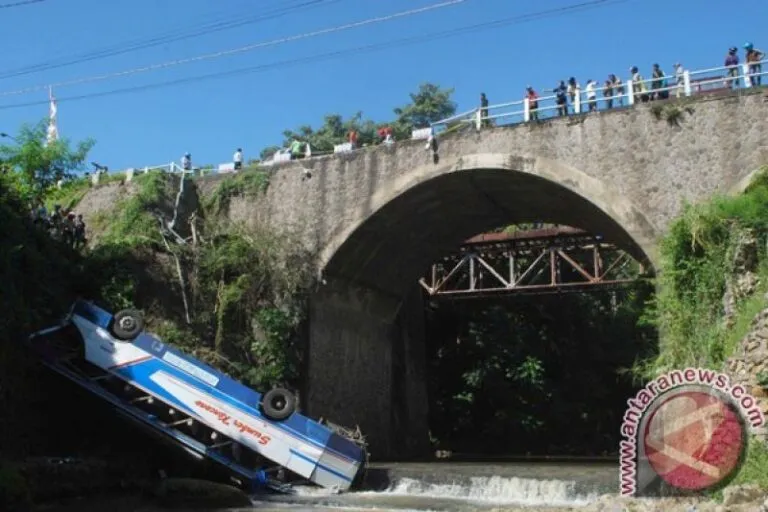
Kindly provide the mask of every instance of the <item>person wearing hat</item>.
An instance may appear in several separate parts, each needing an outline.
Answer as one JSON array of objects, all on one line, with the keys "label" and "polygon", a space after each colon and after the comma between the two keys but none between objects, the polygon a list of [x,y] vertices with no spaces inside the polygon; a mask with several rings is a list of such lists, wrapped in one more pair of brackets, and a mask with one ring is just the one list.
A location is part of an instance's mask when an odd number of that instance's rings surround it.
[{"label": "person wearing hat", "polygon": [[556,96],[556,101],[558,113],[559,116],[568,116],[567,103],[567,87],[564,81],[561,80],[558,86],[552,89]]},{"label": "person wearing hat", "polygon": [[236,170],[240,170],[242,167],[243,156],[241,148],[237,148],[237,149],[233,156],[234,168]]},{"label": "person wearing hat", "polygon": [[751,42],[747,42],[744,46],[746,54],[746,61],[749,66],[750,81],[752,86],[761,86],[761,68],[762,70],[761,61],[765,58],[765,53],[762,51],[754,48]]},{"label": "person wearing hat", "polygon": [[191,155],[188,151],[187,153],[185,153],[181,161],[183,171],[190,171],[192,167],[191,160]]},{"label": "person wearing hat", "polygon": [[632,76],[632,83],[634,95],[634,100],[635,104],[642,102],[645,103],[649,101],[648,87],[645,80],[639,72],[638,66],[633,66],[629,69]]},{"label": "person wearing hat", "polygon": [[728,52],[727,56],[726,56],[724,65],[727,69],[727,73],[729,85],[730,88],[736,88],[738,85],[739,69],[739,60],[736,47],[731,47]]}]

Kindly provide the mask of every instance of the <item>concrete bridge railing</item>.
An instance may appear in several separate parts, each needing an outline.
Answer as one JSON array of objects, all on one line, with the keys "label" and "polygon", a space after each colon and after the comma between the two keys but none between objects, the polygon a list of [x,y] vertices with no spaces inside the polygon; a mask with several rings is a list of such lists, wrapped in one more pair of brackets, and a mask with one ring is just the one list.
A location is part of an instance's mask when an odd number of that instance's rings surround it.
[{"label": "concrete bridge railing", "polygon": [[[764,77],[768,78],[768,71],[763,71],[750,73],[750,66],[768,64],[768,59],[758,63],[743,64],[733,67],[720,67],[697,70],[682,70],[671,75],[637,81],[631,78],[619,86],[623,92],[617,92],[617,85],[609,87],[600,84],[594,87],[596,109],[600,102],[610,100],[613,104],[611,108],[630,107],[641,101],[640,96],[642,89],[648,94],[655,93],[662,93],[667,96],[681,98],[709,92],[736,89],[752,89]],[[526,123],[536,119],[557,117],[560,106],[557,103],[557,94],[535,98],[538,106],[533,109],[531,98],[479,107],[433,123],[431,127],[433,133],[438,134],[447,130],[457,124],[471,124],[478,130],[490,122],[498,124],[511,124]],[[590,104],[589,98],[581,98],[585,91],[577,84],[575,95],[571,104],[565,106],[568,115],[577,115],[589,110]],[[414,132],[414,138],[426,138],[421,130]],[[652,88],[655,81],[670,85],[657,88]]]}]

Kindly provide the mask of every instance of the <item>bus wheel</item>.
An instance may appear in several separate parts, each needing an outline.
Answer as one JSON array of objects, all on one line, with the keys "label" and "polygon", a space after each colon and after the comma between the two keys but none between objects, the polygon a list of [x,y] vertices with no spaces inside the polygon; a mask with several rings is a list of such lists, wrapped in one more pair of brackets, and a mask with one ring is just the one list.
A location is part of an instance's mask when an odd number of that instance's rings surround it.
[{"label": "bus wheel", "polygon": [[288,418],[296,409],[296,397],[288,390],[281,388],[275,388],[266,393],[262,398],[261,407],[263,413],[270,419],[278,421]]},{"label": "bus wheel", "polygon": [[139,311],[129,309],[119,311],[115,315],[112,323],[111,330],[113,335],[120,340],[129,341],[137,337],[142,332],[144,325],[144,321]]}]

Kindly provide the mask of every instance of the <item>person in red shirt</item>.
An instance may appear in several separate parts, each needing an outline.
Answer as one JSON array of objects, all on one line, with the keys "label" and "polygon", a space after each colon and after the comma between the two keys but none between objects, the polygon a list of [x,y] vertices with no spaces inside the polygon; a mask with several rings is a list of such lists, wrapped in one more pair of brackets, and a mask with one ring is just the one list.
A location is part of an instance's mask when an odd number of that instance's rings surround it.
[{"label": "person in red shirt", "polygon": [[383,126],[385,127],[381,127],[378,131],[378,135],[381,140],[381,142],[389,142],[391,141],[392,133],[392,128],[388,126]]},{"label": "person in red shirt", "polygon": [[529,101],[530,120],[538,120],[538,111],[537,113],[538,105],[538,96],[534,89],[530,86],[528,86],[526,96]]},{"label": "person in red shirt", "polygon": [[358,138],[357,132],[355,130],[351,130],[348,135],[348,140],[352,148],[353,149],[357,148],[357,144]]}]

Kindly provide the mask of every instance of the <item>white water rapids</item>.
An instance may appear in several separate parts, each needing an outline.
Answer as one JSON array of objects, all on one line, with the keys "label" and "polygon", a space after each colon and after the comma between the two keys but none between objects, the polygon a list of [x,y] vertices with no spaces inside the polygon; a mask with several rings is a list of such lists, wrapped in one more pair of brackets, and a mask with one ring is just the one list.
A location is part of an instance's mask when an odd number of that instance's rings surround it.
[{"label": "white water rapids", "polygon": [[598,498],[599,492],[579,492],[577,481],[515,477],[488,476],[469,477],[452,481],[432,482],[406,477],[396,478],[384,491],[369,491],[335,494],[328,490],[309,487],[300,489],[297,495],[260,499],[254,503],[258,509],[286,509],[311,511],[322,510],[343,510],[398,511],[454,511],[459,512],[491,509],[510,506],[521,507],[576,507],[587,505]]},{"label": "white water rapids", "polygon": [[543,480],[514,477],[509,478],[496,476],[490,477],[472,477],[470,485],[446,483],[425,483],[415,479],[405,478],[398,481],[387,491],[371,494],[390,494],[398,496],[413,496],[440,499],[450,499],[494,505],[541,505],[570,506],[585,505],[597,499],[597,494],[582,495],[576,492],[576,482],[557,480]]}]

